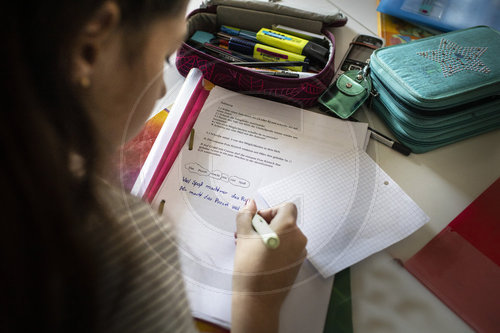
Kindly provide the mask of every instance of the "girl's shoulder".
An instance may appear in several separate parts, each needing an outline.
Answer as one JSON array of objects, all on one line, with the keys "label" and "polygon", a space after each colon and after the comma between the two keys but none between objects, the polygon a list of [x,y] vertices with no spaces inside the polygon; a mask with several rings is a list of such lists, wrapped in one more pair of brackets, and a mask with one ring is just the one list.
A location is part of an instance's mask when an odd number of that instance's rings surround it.
[{"label": "girl's shoulder", "polygon": [[116,187],[105,183],[100,192],[101,201],[109,210],[113,223],[112,228],[107,228],[101,243],[99,257],[103,268],[101,285],[105,287],[102,291],[103,321],[110,331],[128,332],[149,330],[156,327],[159,331],[192,332],[194,328],[184,286],[174,233],[169,222],[161,218],[147,203]]}]

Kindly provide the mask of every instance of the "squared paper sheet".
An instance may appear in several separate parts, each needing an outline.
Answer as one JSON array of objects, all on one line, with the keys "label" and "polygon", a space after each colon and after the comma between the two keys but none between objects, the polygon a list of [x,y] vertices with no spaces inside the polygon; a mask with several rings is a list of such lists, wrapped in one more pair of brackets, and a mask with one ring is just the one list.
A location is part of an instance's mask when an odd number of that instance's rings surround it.
[{"label": "squared paper sheet", "polygon": [[292,201],[297,204],[300,215],[298,221],[300,227],[308,239],[308,258],[324,277],[328,277],[340,271],[406,237],[415,231],[428,221],[428,217],[416,204],[364,151],[355,149],[335,156],[259,190],[262,197],[271,207],[287,201]]}]

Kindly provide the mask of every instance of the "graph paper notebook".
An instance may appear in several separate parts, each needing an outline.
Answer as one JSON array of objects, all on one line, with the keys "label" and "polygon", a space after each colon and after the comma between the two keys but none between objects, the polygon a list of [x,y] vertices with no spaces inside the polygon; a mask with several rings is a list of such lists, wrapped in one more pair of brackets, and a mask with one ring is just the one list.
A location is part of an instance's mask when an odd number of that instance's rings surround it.
[{"label": "graph paper notebook", "polygon": [[328,277],[411,234],[430,219],[417,205],[363,150],[354,149],[334,156],[309,168],[259,190],[264,200],[271,206],[277,205],[287,201],[295,202],[300,213],[298,224],[308,239],[308,258],[323,276]]}]

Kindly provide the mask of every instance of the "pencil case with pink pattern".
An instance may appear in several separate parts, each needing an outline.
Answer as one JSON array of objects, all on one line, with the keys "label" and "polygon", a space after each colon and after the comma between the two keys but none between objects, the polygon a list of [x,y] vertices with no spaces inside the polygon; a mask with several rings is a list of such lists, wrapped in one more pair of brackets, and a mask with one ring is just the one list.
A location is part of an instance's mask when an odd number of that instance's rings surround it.
[{"label": "pencil case with pink pattern", "polygon": [[[331,83],[335,70],[334,64],[335,44],[335,38],[328,28],[345,26],[347,20],[346,16],[339,12],[329,15],[321,14],[284,6],[273,2],[225,0],[211,0],[189,14],[187,19],[188,31],[186,40],[177,52],[176,65],[180,74],[186,76],[190,69],[194,67],[201,69],[205,79],[219,86],[242,93],[252,95],[302,107],[310,107],[316,104],[318,98]],[[311,66],[314,72],[306,75],[300,74],[300,77],[283,77],[262,73],[263,71],[256,70],[234,64],[223,57],[208,53],[188,42],[191,36],[197,31],[202,31],[217,35],[222,25],[253,31],[278,25],[292,28],[322,36],[321,45],[329,50],[324,64]]]}]

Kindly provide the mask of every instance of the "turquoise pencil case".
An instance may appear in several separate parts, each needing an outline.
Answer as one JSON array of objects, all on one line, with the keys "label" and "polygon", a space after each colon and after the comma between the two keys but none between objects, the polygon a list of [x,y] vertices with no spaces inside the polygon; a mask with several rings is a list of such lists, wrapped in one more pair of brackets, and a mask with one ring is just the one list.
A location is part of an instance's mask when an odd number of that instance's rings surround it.
[{"label": "turquoise pencil case", "polygon": [[371,76],[374,96],[372,107],[385,122],[397,138],[415,153],[423,153],[500,127],[500,63],[497,58],[500,53],[500,32],[485,26],[479,26],[422,39],[406,44],[400,44],[376,50],[372,55],[370,61]]}]

